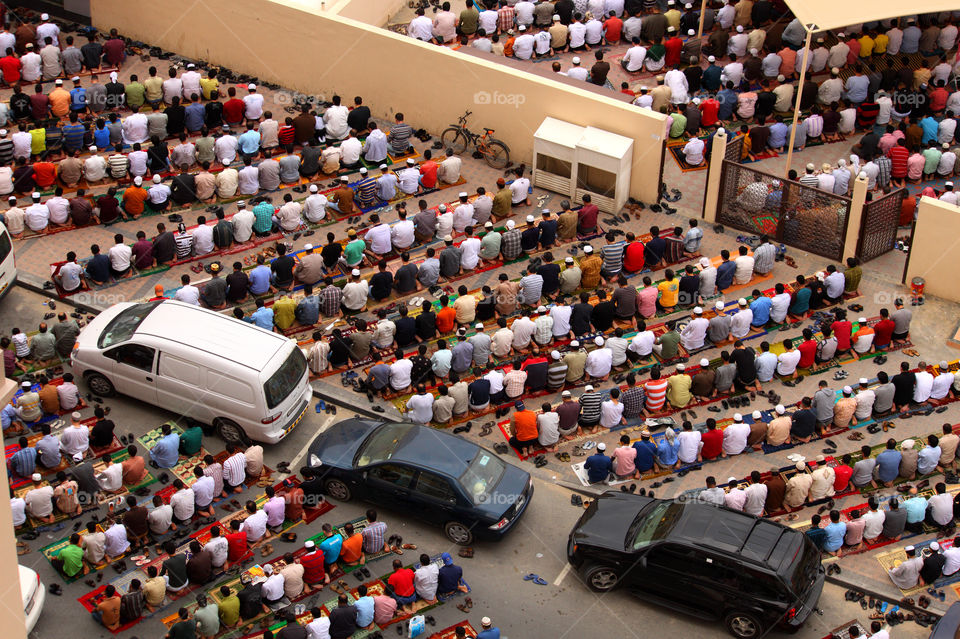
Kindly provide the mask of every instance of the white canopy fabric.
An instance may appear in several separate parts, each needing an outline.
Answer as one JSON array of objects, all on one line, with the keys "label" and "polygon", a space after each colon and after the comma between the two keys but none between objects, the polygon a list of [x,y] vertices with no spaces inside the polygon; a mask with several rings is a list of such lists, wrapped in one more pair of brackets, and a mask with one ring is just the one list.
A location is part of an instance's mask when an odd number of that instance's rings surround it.
[{"label": "white canopy fabric", "polygon": [[835,30],[853,24],[898,17],[908,14],[922,14],[956,10],[958,6],[956,0],[917,0],[908,4],[891,0],[848,0],[842,3],[835,0],[785,0],[786,4],[804,26],[815,25],[813,31]]}]

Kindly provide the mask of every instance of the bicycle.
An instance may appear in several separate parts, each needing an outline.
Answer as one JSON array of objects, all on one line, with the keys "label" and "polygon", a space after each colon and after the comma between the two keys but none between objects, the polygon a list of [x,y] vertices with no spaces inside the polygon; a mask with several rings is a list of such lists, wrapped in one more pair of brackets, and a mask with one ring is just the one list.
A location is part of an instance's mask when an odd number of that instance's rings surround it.
[{"label": "bicycle", "polygon": [[510,165],[509,149],[505,143],[491,136],[493,129],[485,128],[483,135],[471,132],[466,126],[467,118],[473,113],[468,110],[459,119],[458,124],[452,124],[441,134],[441,141],[445,148],[450,148],[457,154],[463,153],[469,144],[473,144],[478,152],[485,160],[490,167],[497,169],[503,169]]}]

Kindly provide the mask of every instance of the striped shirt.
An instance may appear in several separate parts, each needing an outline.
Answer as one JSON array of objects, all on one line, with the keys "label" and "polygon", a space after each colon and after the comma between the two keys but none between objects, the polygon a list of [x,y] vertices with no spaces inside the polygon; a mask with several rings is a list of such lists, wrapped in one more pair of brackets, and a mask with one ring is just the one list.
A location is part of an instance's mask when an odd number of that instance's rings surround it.
[{"label": "striped shirt", "polygon": [[222,465],[218,463],[207,465],[203,471],[204,475],[213,478],[214,484],[213,495],[220,495],[223,490],[223,469]]},{"label": "striped shirt", "polygon": [[598,423],[601,415],[602,395],[598,392],[587,392],[579,398],[580,410],[580,425],[594,425]]},{"label": "striped shirt", "polygon": [[356,204],[361,207],[365,207],[372,206],[376,201],[377,183],[375,178],[368,178],[359,182],[356,186]]},{"label": "striped shirt", "polygon": [[62,127],[63,139],[63,144],[64,148],[71,151],[78,150],[82,147],[84,140],[85,129],[83,125],[79,123],[75,123],[66,125]]},{"label": "striped shirt", "polygon": [[5,138],[0,141],[0,163],[5,165],[11,163],[13,160],[13,143],[11,139]]},{"label": "striped shirt", "polygon": [[367,526],[360,532],[363,539],[363,548],[364,552],[370,554],[378,552],[382,550],[384,546],[384,534],[387,528],[386,523],[377,521]]},{"label": "striped shirt", "polygon": [[177,256],[178,259],[182,259],[187,257],[191,254],[193,245],[193,237],[190,233],[184,232],[183,233],[177,232],[175,235],[175,240]]},{"label": "striped shirt", "polygon": [[119,153],[115,153],[108,158],[109,169],[111,177],[118,179],[125,177],[127,173],[128,161],[125,155]]},{"label": "striped shirt", "polygon": [[547,381],[547,387],[551,389],[557,389],[561,387],[565,384],[568,365],[562,361],[555,361],[548,366]]},{"label": "striped shirt", "polygon": [[340,307],[342,295],[341,289],[333,285],[329,285],[324,288],[320,295],[321,307],[321,311],[323,315],[328,317],[336,315],[340,311]]},{"label": "striped shirt", "polygon": [[223,477],[224,483],[230,486],[239,486],[245,481],[246,475],[246,458],[243,452],[237,452],[226,460],[223,464]]},{"label": "striped shirt", "polygon": [[665,402],[668,383],[666,379],[661,379],[657,380],[648,380],[644,385],[644,390],[646,394],[646,407],[652,411],[656,411],[662,409]]},{"label": "striped shirt", "polygon": [[534,340],[538,345],[545,345],[550,343],[553,338],[553,318],[548,315],[541,315],[534,320],[535,327]]},{"label": "striped shirt", "polygon": [[414,132],[411,126],[403,122],[396,124],[392,127],[388,136],[388,141],[393,151],[402,153],[408,150],[410,146],[409,139],[413,136]]},{"label": "striped shirt", "polygon": [[879,187],[883,188],[889,185],[891,179],[892,163],[889,157],[883,156],[877,156],[873,161],[878,168],[877,182]]},{"label": "striped shirt", "polygon": [[625,241],[619,241],[607,245],[601,248],[602,266],[603,272],[609,275],[616,275],[622,270],[623,262],[623,254],[625,245]]}]

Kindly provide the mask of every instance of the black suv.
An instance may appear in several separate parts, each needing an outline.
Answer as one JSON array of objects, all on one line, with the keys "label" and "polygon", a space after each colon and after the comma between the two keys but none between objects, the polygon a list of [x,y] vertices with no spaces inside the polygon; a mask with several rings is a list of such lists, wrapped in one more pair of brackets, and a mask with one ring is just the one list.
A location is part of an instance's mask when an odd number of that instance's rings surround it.
[{"label": "black suv", "polygon": [[702,618],[721,619],[731,634],[740,639],[755,639],[775,624],[798,628],[816,607],[825,580],[819,552],[804,534],[771,521],[705,503],[655,499],[632,494],[606,492],[591,504],[568,537],[568,561],[578,570],[585,583],[595,592],[605,592],[621,585],[651,601]]}]

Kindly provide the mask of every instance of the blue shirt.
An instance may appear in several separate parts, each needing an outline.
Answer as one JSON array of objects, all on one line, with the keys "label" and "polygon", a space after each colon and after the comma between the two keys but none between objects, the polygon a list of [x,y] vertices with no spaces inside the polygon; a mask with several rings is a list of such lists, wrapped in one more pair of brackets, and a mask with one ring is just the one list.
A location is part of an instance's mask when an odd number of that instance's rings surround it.
[{"label": "blue shirt", "polygon": [[339,533],[335,533],[330,537],[325,540],[318,545],[324,556],[324,562],[328,565],[334,563],[339,557],[341,550],[343,539]]},{"label": "blue shirt", "polygon": [[664,437],[657,446],[657,457],[660,464],[664,466],[672,466],[676,464],[678,460],[678,456],[679,442],[675,439],[673,444],[670,444],[668,440]]},{"label": "blue shirt", "polygon": [[270,266],[265,265],[259,265],[252,270],[249,275],[249,289],[252,294],[259,295],[266,293],[269,289],[271,273]]},{"label": "blue shirt", "polygon": [[98,128],[94,129],[94,145],[100,150],[106,149],[111,146],[110,143],[110,131],[105,127],[103,128]]},{"label": "blue shirt", "polygon": [[587,458],[584,467],[587,472],[589,483],[596,483],[605,480],[608,476],[612,469],[612,459],[603,454],[598,452],[598,453]]},{"label": "blue shirt", "polygon": [[150,451],[150,458],[161,468],[172,468],[177,464],[179,456],[179,434],[175,433],[170,434],[162,437]]},{"label": "blue shirt", "polygon": [[356,600],[353,605],[356,609],[356,625],[360,628],[366,627],[373,623],[374,617],[374,599],[370,596],[364,596]]},{"label": "blue shirt", "polygon": [[105,255],[101,253],[93,256],[87,264],[86,271],[91,278],[99,282],[105,282],[109,280],[110,276],[110,270],[111,266],[109,258]]},{"label": "blue shirt", "polygon": [[732,285],[736,269],[736,264],[731,260],[723,262],[717,267],[716,284],[717,289],[721,292]]},{"label": "blue shirt", "polygon": [[11,426],[14,419],[20,419],[16,409],[10,404],[6,404],[0,413],[0,425],[2,425],[2,430],[6,430]]},{"label": "blue shirt", "polygon": [[642,440],[633,444],[633,447],[636,451],[635,465],[638,471],[643,472],[653,469],[657,448],[651,441],[646,441]]},{"label": "blue shirt", "polygon": [[718,117],[721,120],[729,120],[738,104],[738,98],[737,93],[729,89],[724,89],[718,93],[717,98],[719,102]]},{"label": "blue shirt", "polygon": [[245,154],[250,155],[257,153],[260,145],[260,136],[258,132],[254,130],[249,130],[239,136],[238,140],[240,151]]},{"label": "blue shirt", "polygon": [[250,316],[254,324],[259,327],[269,330],[272,330],[273,326],[274,314],[273,310],[264,306],[264,307],[259,308],[254,312]]},{"label": "blue shirt", "polygon": [[35,470],[37,453],[34,448],[27,447],[19,450],[12,455],[10,463],[11,469],[19,476],[25,478],[30,478],[33,474]]},{"label": "blue shirt", "polygon": [[61,461],[61,455],[59,445],[59,439],[55,436],[51,434],[43,437],[36,445],[36,449],[38,452],[40,463],[47,468],[52,468],[58,466]]},{"label": "blue shirt", "polygon": [[930,116],[925,116],[919,123],[919,125],[923,131],[921,142],[922,145],[926,145],[931,141],[936,141],[938,138],[938,130],[939,126],[937,120]]},{"label": "blue shirt", "polygon": [[865,75],[853,75],[848,78],[846,83],[847,97],[851,102],[858,103],[862,102],[866,100],[869,88],[869,78]]},{"label": "blue shirt", "polygon": [[815,545],[820,550],[822,550],[826,541],[826,533],[824,529],[820,528],[811,528],[804,533]]},{"label": "blue shirt", "polygon": [[925,516],[927,505],[927,501],[924,497],[916,496],[907,500],[902,504],[907,513],[907,523],[917,523],[923,521]]},{"label": "blue shirt", "polygon": [[185,107],[185,125],[188,131],[198,131],[204,126],[205,112],[204,106],[198,102],[194,102]]},{"label": "blue shirt", "polygon": [[826,538],[823,545],[823,549],[833,553],[843,545],[843,540],[846,533],[846,524],[843,522],[832,522],[824,527]]},{"label": "blue shirt", "polygon": [[891,449],[886,449],[877,455],[876,460],[877,476],[880,481],[885,482],[891,482],[899,475],[899,467],[902,457],[899,451]]},{"label": "blue shirt", "polygon": [[82,87],[78,87],[70,90],[71,102],[70,108],[76,111],[80,111],[86,107],[86,90]]},{"label": "blue shirt", "polygon": [[462,568],[454,564],[440,566],[438,577],[438,583],[437,594],[443,595],[455,592],[459,586],[462,575]]},{"label": "blue shirt", "polygon": [[753,314],[752,325],[755,326],[762,326],[769,321],[770,311],[772,303],[772,299],[765,296],[761,296],[750,303],[750,308]]},{"label": "blue shirt", "polygon": [[84,126],[78,122],[64,125],[62,128],[62,140],[64,148],[68,150],[74,150],[79,149],[83,146],[83,142],[85,130]]},{"label": "blue shirt", "polygon": [[478,633],[476,639],[500,639],[500,632],[499,628],[494,627],[482,631]]},{"label": "blue shirt", "polygon": [[769,131],[768,146],[772,148],[778,148],[783,147],[786,143],[789,132],[789,128],[784,122],[777,122],[769,127]]},{"label": "blue shirt", "polygon": [[921,450],[918,455],[917,471],[920,475],[924,475],[933,472],[939,461],[942,452],[940,446],[932,447],[928,445]]}]

